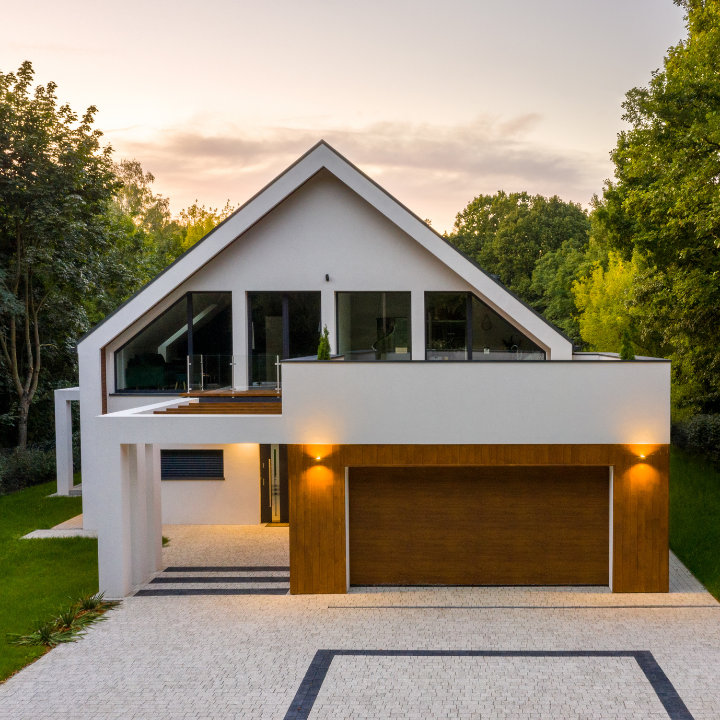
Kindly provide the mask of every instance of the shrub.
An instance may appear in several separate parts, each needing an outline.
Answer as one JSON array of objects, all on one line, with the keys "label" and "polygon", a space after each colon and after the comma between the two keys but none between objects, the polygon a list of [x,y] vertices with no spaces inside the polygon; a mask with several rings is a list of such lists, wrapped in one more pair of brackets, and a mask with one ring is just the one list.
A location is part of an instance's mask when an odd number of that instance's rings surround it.
[{"label": "shrub", "polygon": [[329,332],[326,324],[325,326],[319,343],[317,358],[319,360],[330,360],[330,347]]},{"label": "shrub", "polygon": [[46,482],[53,479],[56,475],[56,464],[55,453],[54,449],[28,448],[24,450],[19,448],[0,456],[0,496],[28,487]]},{"label": "shrub", "polygon": [[716,462],[720,462],[720,415],[697,415],[688,419],[676,424],[672,428],[672,443],[685,450],[703,455]]},{"label": "shrub", "polygon": [[36,646],[41,645],[51,648],[63,643],[74,642],[82,637],[87,626],[105,619],[104,615],[106,611],[119,605],[118,601],[105,601],[102,593],[83,597],[52,620],[38,624],[32,632],[26,635],[9,634],[7,639],[10,644],[18,646]]}]

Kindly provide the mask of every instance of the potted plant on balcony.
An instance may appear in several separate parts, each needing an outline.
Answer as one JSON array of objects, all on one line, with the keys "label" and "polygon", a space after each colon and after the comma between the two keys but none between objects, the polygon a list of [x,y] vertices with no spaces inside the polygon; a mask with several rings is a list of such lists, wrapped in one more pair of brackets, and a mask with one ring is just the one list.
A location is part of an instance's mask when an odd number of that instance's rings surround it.
[{"label": "potted plant on balcony", "polygon": [[327,325],[325,325],[319,344],[317,358],[319,360],[330,360],[330,350],[329,333]]}]

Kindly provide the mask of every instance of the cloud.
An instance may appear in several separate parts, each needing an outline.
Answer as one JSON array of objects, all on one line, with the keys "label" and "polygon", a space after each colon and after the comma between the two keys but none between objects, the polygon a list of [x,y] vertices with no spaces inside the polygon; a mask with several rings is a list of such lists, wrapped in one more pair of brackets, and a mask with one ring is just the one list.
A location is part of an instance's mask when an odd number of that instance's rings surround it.
[{"label": "cloud", "polygon": [[108,133],[120,157],[135,157],[157,177],[156,187],[172,199],[174,209],[198,199],[213,204],[244,201],[322,137],[422,217],[430,217],[438,230],[450,229],[455,215],[477,194],[520,190],[549,195],[557,194],[567,200],[586,203],[609,173],[608,160],[583,152],[571,152],[544,146],[531,137],[543,119],[534,113],[505,120],[487,115],[463,125],[436,125],[401,122],[377,122],[361,127],[277,127],[264,129],[223,127],[209,131],[199,122],[183,127],[149,130],[130,129]]}]

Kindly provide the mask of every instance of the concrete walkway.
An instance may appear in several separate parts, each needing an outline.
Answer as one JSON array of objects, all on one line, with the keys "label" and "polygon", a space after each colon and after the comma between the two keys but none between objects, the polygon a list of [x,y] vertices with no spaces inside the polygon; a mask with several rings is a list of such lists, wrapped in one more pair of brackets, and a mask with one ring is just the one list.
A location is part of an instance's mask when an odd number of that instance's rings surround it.
[{"label": "concrete walkway", "polygon": [[69,537],[80,537],[97,538],[97,531],[83,530],[83,515],[80,514],[49,529],[42,529],[33,531],[25,535],[20,539],[64,538]]},{"label": "concrete walkway", "polygon": [[[0,718],[51,720],[138,718],[484,718],[692,718],[708,720],[720,718],[720,607],[676,560],[672,562],[673,592],[660,595],[621,595],[588,588],[571,591],[561,588],[461,588],[404,590],[355,588],[349,595],[311,596],[269,595],[202,595],[128,598],[80,642],[58,647],[0,687]],[[168,568],[245,566],[284,567],[288,565],[287,528],[164,527],[172,542],[163,555]],[[267,570],[267,578],[284,570]]]}]

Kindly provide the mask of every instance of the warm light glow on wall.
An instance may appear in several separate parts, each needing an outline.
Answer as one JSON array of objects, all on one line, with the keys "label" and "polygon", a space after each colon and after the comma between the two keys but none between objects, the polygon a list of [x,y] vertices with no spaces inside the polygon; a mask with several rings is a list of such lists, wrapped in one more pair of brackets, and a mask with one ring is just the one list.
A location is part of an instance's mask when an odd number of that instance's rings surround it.
[{"label": "warm light glow on wall", "polygon": [[645,462],[639,462],[631,467],[627,472],[627,476],[632,486],[638,489],[647,487],[656,483],[659,479],[659,474],[656,468]]},{"label": "warm light glow on wall", "polygon": [[630,452],[633,455],[639,460],[644,460],[652,455],[657,448],[658,447],[654,445],[642,444],[631,444],[625,446]]}]

